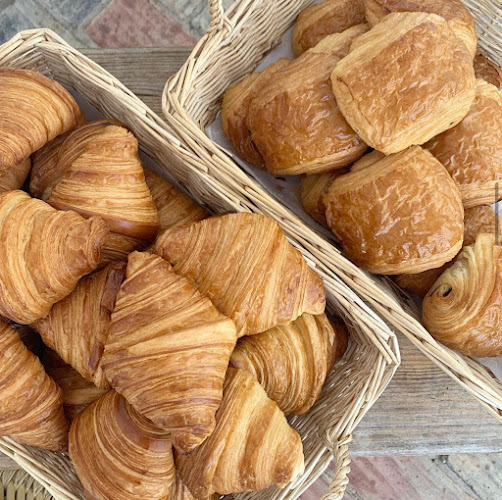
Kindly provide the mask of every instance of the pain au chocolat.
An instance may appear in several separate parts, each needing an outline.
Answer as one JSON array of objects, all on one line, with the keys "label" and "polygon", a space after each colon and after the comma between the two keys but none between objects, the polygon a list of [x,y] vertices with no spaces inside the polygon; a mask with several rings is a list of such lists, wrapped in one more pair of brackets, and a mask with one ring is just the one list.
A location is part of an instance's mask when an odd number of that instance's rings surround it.
[{"label": "pain au chocolat", "polygon": [[340,240],[345,251],[351,260],[361,267],[377,274],[388,274],[417,273],[439,267],[453,258],[462,246],[464,225],[463,220],[464,212],[458,189],[446,170],[430,153],[417,145],[400,153],[386,157],[363,169],[339,177],[333,181],[325,197],[327,223]]},{"label": "pain au chocolat", "polygon": [[445,20],[434,14],[412,13],[394,13],[387,16],[379,23],[352,43],[349,54],[338,62],[331,76],[336,102],[347,121],[367,145],[386,154],[396,153],[414,145],[421,145],[438,134],[456,125],[465,117],[474,99],[476,83],[471,55],[464,44],[457,38]]}]

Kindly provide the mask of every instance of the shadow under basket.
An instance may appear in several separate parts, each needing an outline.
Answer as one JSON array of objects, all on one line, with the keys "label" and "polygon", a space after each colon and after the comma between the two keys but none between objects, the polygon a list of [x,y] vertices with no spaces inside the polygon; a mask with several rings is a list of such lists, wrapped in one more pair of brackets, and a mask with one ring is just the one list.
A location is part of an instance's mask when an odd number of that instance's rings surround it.
[{"label": "shadow under basket", "polygon": [[[325,498],[337,499],[342,497],[348,481],[349,464],[348,449],[354,429],[390,381],[401,359],[395,335],[389,327],[341,278],[346,270],[320,260],[314,237],[310,242],[311,231],[288,211],[279,205],[267,206],[268,197],[236,169],[238,188],[221,178],[229,161],[227,155],[202,135],[201,141],[189,131],[189,125],[176,122],[174,129],[161,120],[141,101],[109,73],[71,47],[52,31],[42,29],[21,32],[0,48],[0,65],[36,70],[47,75],[73,90],[107,117],[113,117],[123,122],[137,136],[141,148],[169,178],[177,181],[197,202],[216,213],[233,211],[265,213],[279,222],[291,242],[324,279],[328,296],[328,311],[344,319],[351,334],[348,351],[331,373],[318,402],[307,414],[290,418],[290,423],[302,436],[305,453],[305,473],[292,484],[281,490],[273,488],[260,492],[235,495],[231,498],[276,499],[282,498],[297,499],[324,471],[335,457],[335,472],[333,482]],[[82,489],[68,456],[19,445],[8,438],[0,439],[0,451],[9,456],[38,481],[58,500],[82,499]],[[340,257],[340,262],[349,269],[351,264]],[[218,33],[219,25],[213,25],[213,33]]]}]

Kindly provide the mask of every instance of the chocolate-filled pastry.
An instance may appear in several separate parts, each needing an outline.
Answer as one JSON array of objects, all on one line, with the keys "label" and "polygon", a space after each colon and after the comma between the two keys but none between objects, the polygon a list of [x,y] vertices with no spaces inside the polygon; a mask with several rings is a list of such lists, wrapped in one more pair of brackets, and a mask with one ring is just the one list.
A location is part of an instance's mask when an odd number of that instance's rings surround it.
[{"label": "chocolate-filled pastry", "polygon": [[384,158],[385,156],[384,154],[376,150],[374,150],[366,154],[357,161],[351,165],[350,170],[351,172],[355,172],[363,169],[370,166]]},{"label": "chocolate-filled pastry", "polygon": [[378,274],[390,274],[417,273],[439,267],[453,258],[461,248],[463,239],[463,208],[458,189],[444,167],[427,151],[415,146],[400,153],[388,156],[368,167],[339,177],[333,181],[325,198],[327,223],[340,240],[349,258],[360,267]]},{"label": "chocolate-filled pastry", "polygon": [[21,188],[27,178],[31,168],[31,160],[28,156],[28,158],[16,165],[6,168],[0,168],[0,193],[6,191],[17,190]]},{"label": "chocolate-filled pastry", "polygon": [[365,22],[364,0],[325,0],[304,9],[299,13],[293,29],[292,47],[296,57],[313,47],[324,38],[328,35],[341,32],[351,27]]},{"label": "chocolate-filled pastry", "polygon": [[365,13],[368,24],[373,26],[382,20],[386,15],[396,12],[421,12],[429,14],[435,14],[445,19],[456,36],[463,41],[473,58],[476,53],[478,39],[475,26],[474,20],[469,11],[460,0],[421,0],[417,2],[416,0],[364,0],[365,6]]},{"label": "chocolate-filled pastry", "polygon": [[446,168],[459,187],[464,206],[468,208],[479,205],[488,205],[502,199],[502,190],[498,190],[498,185],[502,178],[502,95],[496,87],[481,80],[477,80],[476,95],[474,102],[467,116],[455,127],[434,138],[425,145],[432,153]]},{"label": "chocolate-filled pastry", "polygon": [[502,69],[495,63],[479,52],[474,59],[474,67],[475,73],[477,78],[486,81],[486,82],[495,86],[500,89],[502,86]]},{"label": "chocolate-filled pastry", "polygon": [[368,147],[351,128],[340,111],[331,88],[330,75],[337,62],[349,51],[350,43],[367,30],[367,25],[357,25],[341,33],[330,35],[275,74],[269,83],[251,103],[248,114],[247,124],[253,141],[264,160],[266,169],[271,173],[277,175],[315,174],[343,167],[357,160]]},{"label": "chocolate-filled pastry", "polygon": [[34,152],[59,135],[75,127],[81,116],[78,105],[68,91],[58,83],[37,72],[21,69],[4,68],[0,68],[0,171],[20,164]]},{"label": "chocolate-filled pastry", "polygon": [[158,427],[170,432],[175,447],[182,453],[188,453],[200,444],[214,429],[216,412],[221,402],[225,373],[237,339],[235,325],[230,319],[219,313],[210,300],[200,294],[188,280],[176,274],[168,263],[158,256],[147,253],[134,252],[129,257],[125,280],[120,289],[113,314],[102,364],[105,374],[112,386],[128,400],[139,412],[154,422]]},{"label": "chocolate-filled pastry", "polygon": [[86,380],[93,383],[99,388],[106,389],[110,386],[104,375],[101,365],[101,360],[107,338],[111,320],[111,316],[120,287],[125,277],[125,263],[117,262],[108,265],[105,269],[82,278],[74,291],[68,296],[53,306],[48,315],[34,323],[34,328],[40,333],[45,344],[56,352],[65,362],[69,364]]},{"label": "chocolate-filled pastry", "polygon": [[69,452],[76,471],[85,491],[85,498],[96,500],[165,500],[169,498],[169,490],[175,478],[174,461],[171,440],[169,434],[157,428],[146,418],[138,413],[124,398],[114,391],[109,391],[80,414],[72,423],[69,440]]},{"label": "chocolate-filled pastry", "polygon": [[0,320],[0,436],[8,436],[22,444],[37,446],[48,450],[60,452],[66,450],[68,427],[63,411],[63,404],[62,391],[56,384],[45,372],[38,358],[28,350],[21,340],[18,333],[7,324]]},{"label": "chocolate-filled pastry", "polygon": [[319,397],[324,383],[334,364],[345,352],[347,345],[347,331],[341,323],[331,323],[325,314],[316,316],[305,314],[287,325],[274,328],[258,335],[244,337],[240,339],[231,357],[231,366],[248,371],[264,388],[269,398],[275,401],[284,414],[304,414],[312,407]]},{"label": "chocolate-filled pastry", "polygon": [[334,94],[341,112],[351,126],[368,145],[386,154],[397,153],[412,145],[420,145],[442,132],[456,125],[465,117],[474,99],[476,83],[471,55],[464,44],[457,38],[444,19],[434,14],[410,13],[395,13],[387,16],[367,33],[363,34],[353,42],[349,54],[338,62],[331,76]]},{"label": "chocolate-filled pastry", "polygon": [[229,367],[225,381],[224,397],[217,415],[217,424],[215,430],[207,440],[190,455],[176,457],[176,464],[182,479],[197,500],[207,500],[213,493],[228,494],[250,491],[258,491],[273,484],[280,488],[285,486],[303,471],[304,461],[302,442],[298,433],[290,427],[284,415],[273,400],[269,399],[260,384],[247,372]]},{"label": "chocolate-filled pastry", "polygon": [[20,191],[10,191],[0,194],[0,253],[2,261],[0,268],[0,314],[18,323],[30,324],[48,314],[52,306],[72,292],[81,277],[93,271],[98,265],[101,249],[109,232],[109,228],[102,218],[94,217],[86,220],[76,213],[56,210],[44,202],[30,197],[27,193]]},{"label": "chocolate-filled pastry", "polygon": [[447,346],[463,354],[478,357],[502,356],[502,246],[496,244],[493,234],[480,233],[473,245],[465,247],[454,262],[439,278],[434,284],[424,299],[422,314],[424,324],[432,336]]},{"label": "chocolate-filled pastry", "polygon": [[321,279],[308,265],[299,251],[289,244],[279,225],[273,219],[260,215],[240,213],[212,217],[196,223],[168,230],[155,242],[154,251],[172,264],[176,272],[192,281],[200,292],[208,297],[222,313],[233,319],[240,336],[260,333],[279,325],[284,325],[306,312],[312,314],[322,314],[325,309],[325,290]]},{"label": "chocolate-filled pastry", "polygon": [[264,161],[251,138],[251,134],[247,125],[248,112],[253,99],[258,96],[274,76],[276,72],[287,66],[290,62],[290,59],[282,58],[260,72],[251,73],[242,80],[228,88],[224,94],[221,113],[223,130],[232,143],[235,149],[244,160],[251,164],[264,169]]}]

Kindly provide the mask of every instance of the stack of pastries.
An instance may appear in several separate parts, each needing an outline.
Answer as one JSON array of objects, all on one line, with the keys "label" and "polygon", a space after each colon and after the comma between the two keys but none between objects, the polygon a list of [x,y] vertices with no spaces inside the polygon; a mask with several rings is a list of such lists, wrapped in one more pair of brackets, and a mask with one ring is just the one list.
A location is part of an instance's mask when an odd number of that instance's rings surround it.
[{"label": "stack of pastries", "polygon": [[241,158],[275,175],[301,175],[299,197],[308,215],[332,230],[349,258],[360,267],[374,273],[393,276],[399,285],[423,298],[423,322],[434,337],[462,353],[474,356],[502,356],[502,322],[498,310],[502,297],[502,272],[497,264],[501,222],[490,205],[502,199],[502,94],[502,70],[477,50],[477,37],[473,17],[459,0],[323,0],[300,12],[293,29],[292,49],[297,59],[281,59],[260,73],[252,73],[225,91],[222,106],[223,129]]},{"label": "stack of pastries", "polygon": [[[109,119],[87,122],[72,96],[62,86],[40,74],[26,70],[0,68],[0,435],[54,452],[69,452],[87,498],[101,500],[209,499],[216,495],[283,487],[303,472],[304,463],[302,441],[285,416],[306,413],[317,401],[330,371],[347,349],[347,331],[342,323],[330,320],[325,314],[326,298],[322,280],[289,242],[276,222],[264,216],[243,213],[213,216],[155,173],[143,169],[136,138],[122,123]],[[45,348],[36,340],[39,333]]]}]

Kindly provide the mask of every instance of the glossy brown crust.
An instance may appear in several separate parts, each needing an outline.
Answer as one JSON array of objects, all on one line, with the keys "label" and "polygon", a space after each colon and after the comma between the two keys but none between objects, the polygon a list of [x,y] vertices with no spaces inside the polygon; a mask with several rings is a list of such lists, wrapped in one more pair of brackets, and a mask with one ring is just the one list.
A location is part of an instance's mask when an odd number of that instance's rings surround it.
[{"label": "glossy brown crust", "polygon": [[213,493],[228,494],[249,491],[258,491],[274,484],[278,487],[283,487],[303,471],[304,458],[301,438],[288,424],[283,414],[272,400],[268,398],[264,390],[254,378],[246,371],[230,368],[227,373],[222,404],[217,414],[217,424],[214,432],[202,445],[189,455],[176,457],[176,464],[182,479],[197,500],[208,499]]},{"label": "glossy brown crust", "polygon": [[151,242],[151,240],[147,240],[140,238],[125,235],[113,232],[110,232],[106,239],[102,250],[99,264],[99,268],[102,268],[111,263],[119,261],[126,262],[129,254],[137,250],[144,250]]},{"label": "glossy brown crust", "polygon": [[351,172],[355,172],[363,169],[370,166],[384,158],[386,158],[384,154],[374,149],[372,152],[366,154],[353,164],[351,165],[350,170]]},{"label": "glossy brown crust", "polygon": [[17,190],[21,188],[27,178],[31,168],[31,160],[32,159],[28,158],[18,164],[4,169],[0,169],[0,193],[6,191]]},{"label": "glossy brown crust", "polygon": [[202,294],[207,296],[223,314],[233,319],[240,336],[260,333],[279,325],[285,325],[304,313],[323,314],[325,307],[325,291],[321,278],[309,267],[299,251],[289,244],[278,224],[266,216],[240,213],[212,217],[191,225],[178,227],[165,232],[155,243],[153,251],[172,263],[175,271],[191,280]]},{"label": "glossy brown crust", "polygon": [[114,391],[109,391],[80,414],[72,423],[69,441],[69,452],[77,474],[86,492],[86,498],[101,500],[167,500],[169,489],[175,478],[174,463],[171,440],[168,434],[158,429],[148,420],[135,411],[124,398]]},{"label": "glossy brown crust", "polygon": [[52,306],[72,292],[81,277],[91,272],[97,267],[101,249],[109,230],[105,222],[97,216],[86,220],[76,213],[58,211],[42,201],[30,198],[27,193],[20,191],[10,191],[0,195],[0,254],[2,258],[0,269],[0,314],[19,323],[30,324],[48,314]]},{"label": "glossy brown crust", "polygon": [[270,65],[261,72],[256,73],[252,73],[239,82],[228,88],[224,95],[222,105],[222,109],[221,113],[223,130],[232,143],[235,149],[244,160],[251,164],[264,169],[264,162],[262,157],[251,138],[251,134],[246,123],[248,114],[249,108],[253,99],[259,95],[263,89],[271,80],[275,73],[289,64],[291,60],[282,58]]},{"label": "glossy brown crust", "polygon": [[0,68],[0,170],[19,164],[34,152],[59,135],[73,128],[80,118],[80,111],[77,104],[71,95],[58,83],[36,72],[20,69]]},{"label": "glossy brown crust", "polygon": [[365,22],[364,5],[364,0],[324,0],[324,1],[302,10],[298,16],[294,26],[293,32],[292,47],[296,57],[313,47],[324,38],[328,35],[341,32],[351,27]]},{"label": "glossy brown crust", "polygon": [[474,67],[475,73],[477,78],[486,81],[486,82],[495,86],[500,89],[502,86],[502,69],[495,63],[479,52],[474,59]]},{"label": "glossy brown crust", "polygon": [[120,287],[125,277],[125,263],[118,262],[111,264],[101,271],[92,274],[82,279],[72,293],[61,301],[55,304],[48,315],[34,323],[35,329],[40,333],[45,344],[50,348],[57,352],[64,361],[69,364],[85,379],[103,389],[111,387],[103,374],[101,366],[101,360],[108,334],[112,313]]},{"label": "glossy brown crust", "polygon": [[435,282],[447,268],[448,264],[446,264],[436,269],[433,269],[414,274],[404,274],[396,276],[395,281],[401,287],[423,298],[427,293]]},{"label": "glossy brown crust", "polygon": [[406,13],[395,13],[387,16],[371,30],[354,41],[349,54],[338,63],[331,76],[335,96],[339,107],[348,122],[364,141],[372,147],[387,154],[399,152],[414,144],[422,144],[438,134],[458,124],[468,112],[474,98],[476,84],[471,55],[464,44],[458,40],[444,19],[434,14]]},{"label": "glossy brown crust", "polygon": [[365,25],[358,25],[338,34],[331,35],[274,75],[272,80],[252,102],[248,114],[247,124],[256,147],[263,157],[267,171],[277,175],[313,174],[344,167],[356,160],[363,154],[367,147],[350,127],[341,112],[334,97],[330,81],[330,75],[337,62],[348,52],[351,41],[368,29]]},{"label": "glossy brown crust", "polygon": [[428,152],[417,145],[397,154],[389,156],[364,169],[338,177],[331,185],[325,198],[327,220],[330,227],[340,240],[347,254],[358,266],[378,274],[392,274],[415,273],[439,267],[453,258],[461,248],[463,239],[463,209],[458,189],[442,165]]},{"label": "glossy brown crust", "polygon": [[26,348],[16,331],[4,322],[0,320],[0,436],[9,436],[21,444],[36,446],[49,450],[58,452],[66,450],[68,426],[64,416],[62,392],[56,384],[45,372],[38,358]]},{"label": "glossy brown crust", "polygon": [[464,248],[452,266],[447,269],[435,283],[424,299],[422,316],[424,324],[429,331],[437,340],[463,354],[478,357],[502,356],[502,246],[495,244],[493,235],[481,233],[477,238],[475,244]]},{"label": "glossy brown crust", "polygon": [[365,6],[365,15],[369,25],[373,26],[382,20],[386,15],[396,12],[420,12],[439,15],[447,21],[450,27],[457,37],[463,41],[474,58],[476,52],[478,39],[475,26],[474,20],[468,9],[458,0],[364,0]]},{"label": "glossy brown crust", "polygon": [[497,186],[502,178],[502,95],[496,87],[481,80],[477,80],[476,95],[474,102],[467,116],[455,127],[434,138],[425,145],[446,168],[459,187],[464,205],[467,208],[479,205],[486,205],[502,199],[502,190],[497,198]]},{"label": "glossy brown crust", "polygon": [[347,343],[347,330],[340,324],[332,325],[325,314],[316,316],[305,314],[287,325],[274,328],[258,335],[244,337],[240,339],[231,357],[231,366],[245,370],[251,374],[264,388],[269,398],[275,401],[284,414],[304,414],[313,406],[319,397],[324,383],[334,364],[344,353]]},{"label": "glossy brown crust", "polygon": [[136,252],[129,256],[126,279],[123,283],[116,302],[102,364],[105,374],[113,387],[124,396],[135,408],[161,428],[171,432],[174,446],[182,453],[187,453],[200,444],[213,430],[215,423],[215,414],[221,402],[224,377],[237,338],[235,326],[231,320],[218,312],[211,302],[200,294],[188,280],[176,274],[168,263],[156,255]]}]

